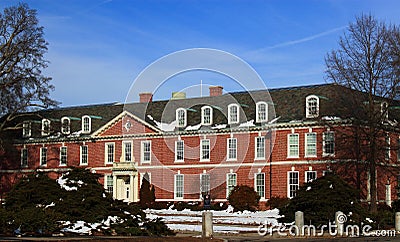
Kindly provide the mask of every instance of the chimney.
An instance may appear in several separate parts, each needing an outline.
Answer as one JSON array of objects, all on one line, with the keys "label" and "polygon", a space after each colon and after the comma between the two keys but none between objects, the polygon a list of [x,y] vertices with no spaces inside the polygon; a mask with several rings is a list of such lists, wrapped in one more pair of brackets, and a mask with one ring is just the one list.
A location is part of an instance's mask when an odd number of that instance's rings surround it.
[{"label": "chimney", "polygon": [[151,93],[140,93],[139,95],[140,99],[140,103],[147,103],[152,102],[152,100],[153,94]]},{"label": "chimney", "polygon": [[223,87],[221,86],[210,86],[209,89],[211,98],[213,96],[220,96],[222,95]]}]

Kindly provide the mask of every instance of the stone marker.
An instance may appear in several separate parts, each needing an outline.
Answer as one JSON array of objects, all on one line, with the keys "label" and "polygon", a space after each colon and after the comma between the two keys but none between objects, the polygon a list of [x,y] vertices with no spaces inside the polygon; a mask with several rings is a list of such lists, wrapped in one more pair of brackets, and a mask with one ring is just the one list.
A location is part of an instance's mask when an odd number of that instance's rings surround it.
[{"label": "stone marker", "polygon": [[396,231],[400,231],[400,212],[396,212],[395,217],[395,229]]},{"label": "stone marker", "polygon": [[344,223],[346,222],[347,218],[344,214],[343,212],[339,211],[338,210],[335,214],[335,224],[337,227],[337,233],[339,236],[343,236],[344,232]]},{"label": "stone marker", "polygon": [[211,211],[204,211],[202,214],[202,236],[203,238],[207,238],[212,237],[213,233],[213,215]]},{"label": "stone marker", "polygon": [[304,224],[304,213],[300,211],[296,211],[298,212],[295,212],[295,224],[297,228],[297,232],[296,236],[302,235],[302,231]]}]

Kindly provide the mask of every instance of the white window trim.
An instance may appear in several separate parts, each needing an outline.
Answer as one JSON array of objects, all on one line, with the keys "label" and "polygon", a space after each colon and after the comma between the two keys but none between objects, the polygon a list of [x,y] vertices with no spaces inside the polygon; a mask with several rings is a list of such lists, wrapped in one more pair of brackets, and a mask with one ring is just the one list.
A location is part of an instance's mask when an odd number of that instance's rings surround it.
[{"label": "white window trim", "polygon": [[[227,141],[227,148],[226,153],[227,151],[226,155],[227,153],[226,160],[229,161],[237,161],[237,156],[238,142],[237,138],[228,138]],[[235,148],[235,158],[230,158],[229,155],[230,154],[229,149],[229,144],[230,140],[235,140],[236,147]]]},{"label": "white window trim", "polygon": [[[385,153],[385,160],[390,160],[391,158],[391,139],[389,134],[386,134],[385,139],[385,149],[386,147]],[[387,154],[388,157],[386,157]]]},{"label": "white window trim", "polygon": [[[213,108],[209,106],[205,106],[201,108],[201,124],[204,125],[212,125],[213,123]],[[204,121],[205,119],[204,114],[204,110],[205,110],[208,109],[210,110],[210,121],[209,123],[205,123]]]},{"label": "white window trim", "polygon": [[[80,165],[87,166],[89,162],[89,151],[88,147],[89,149],[88,145],[84,144],[85,145],[81,145],[80,148]],[[87,163],[83,163],[82,160],[82,156],[83,158],[82,153],[83,155],[82,151],[82,147],[85,146],[87,147]]]},{"label": "white window trim", "polygon": [[[105,145],[105,153],[104,151],[105,157],[105,164],[113,164],[114,161],[115,163],[115,142],[106,142]],[[113,145],[114,149],[113,147],[113,162],[108,162],[108,145]]]},{"label": "white window trim", "polygon": [[383,119],[381,120],[387,120],[389,117],[389,107],[388,103],[384,101],[384,102],[381,103],[381,111],[382,117]]},{"label": "white window trim", "polygon": [[[42,119],[42,124],[41,128],[42,126],[41,134],[42,136],[46,136],[50,135],[50,131],[51,123],[49,119]],[[45,130],[44,126],[45,122],[48,122],[48,130]]]},{"label": "white window trim", "polygon": [[297,173],[298,181],[297,185],[299,189],[300,183],[299,185],[300,181],[299,171],[288,171],[287,174],[287,197],[291,199],[292,198],[294,197],[290,196],[290,173]]},{"label": "white window trim", "polygon": [[[21,151],[21,167],[28,167],[28,165],[29,159],[28,161],[29,156],[28,149],[26,148],[22,148]],[[26,164],[23,164],[24,157],[23,153],[24,155],[24,151],[26,151]]]},{"label": "white window trim", "polygon": [[[83,134],[87,134],[91,132],[91,117],[87,115],[83,115],[85,116],[82,116],[81,129]],[[85,131],[84,128],[84,122],[85,118],[88,118],[89,122],[88,124],[89,130]]]},{"label": "white window trim", "polygon": [[[322,143],[323,155],[325,157],[330,157],[328,156],[332,157],[335,156],[335,133],[332,131],[325,131],[323,134],[323,145]],[[325,139],[326,141],[325,135],[326,137],[326,133],[333,133],[333,141],[334,149],[333,153],[326,153],[325,150],[325,141],[326,143]]]},{"label": "white window trim", "polygon": [[[22,129],[22,134],[23,138],[26,138],[31,137],[31,122],[27,121],[24,121],[22,125],[23,126]],[[28,132],[25,132],[26,131]]]},{"label": "white window trim", "polygon": [[[306,118],[315,118],[319,116],[319,111],[320,107],[319,102],[319,97],[315,95],[310,95],[306,97]],[[309,111],[309,100],[315,98],[317,103],[316,104],[316,114],[310,114]]]},{"label": "white window trim", "polygon": [[[185,145],[183,140],[176,140],[175,143],[175,157],[174,161],[178,163],[180,163],[184,162],[185,158]],[[177,149],[178,145],[177,147],[178,142],[182,142],[183,144],[183,151],[182,149],[183,154],[183,158],[182,160],[178,160],[178,154],[177,156],[178,152],[177,152],[178,150]]]},{"label": "white window trim", "polygon": [[264,189],[263,193],[264,195],[262,198],[260,195],[260,199],[264,200],[265,198],[266,192],[265,194],[266,183],[265,181],[266,177],[264,172],[257,172],[259,173],[255,173],[254,176],[254,191],[256,191],[258,195],[257,188],[257,175],[262,174],[263,174],[264,178]]},{"label": "white window trim", "polygon": [[[141,145],[140,160],[142,164],[147,164],[151,163],[152,157],[152,149],[151,140],[143,140],[142,142],[141,140]],[[146,144],[147,142],[150,146],[150,154],[149,159],[151,160],[144,160],[144,144]]]},{"label": "white window trim", "polygon": [[[66,117],[62,117],[61,120],[61,133],[64,134],[70,134],[70,122],[71,124],[70,118]],[[64,130],[64,126],[63,124],[64,120],[68,120],[68,129],[66,130]]]},{"label": "white window trim", "polygon": [[[235,103],[231,104],[229,104],[228,107],[228,124],[235,124],[239,123],[239,118],[240,116],[239,111],[240,113],[239,105]],[[231,121],[231,115],[232,117],[231,108],[233,106],[235,106],[237,110],[236,117],[236,121],[234,122]]]},{"label": "white window trim", "polygon": [[[256,122],[259,123],[263,123],[268,121],[268,106],[267,102],[263,101],[261,101],[256,103]],[[259,105],[265,105],[265,120],[260,120],[259,113]]]},{"label": "white window trim", "polygon": [[[186,127],[187,125],[187,110],[184,108],[178,108],[176,111],[176,127]],[[183,125],[180,125],[179,122],[179,117],[178,113],[181,111],[183,111],[184,115],[184,120]]]},{"label": "white window trim", "polygon": [[[40,166],[47,166],[47,157],[48,159],[47,155],[48,157],[47,152],[47,147],[42,147],[39,149],[40,155],[39,159],[40,158],[39,162]],[[45,149],[46,149],[46,164],[43,164],[42,161],[42,157],[43,159],[42,154],[42,150]]]},{"label": "white window trim", "polygon": [[308,175],[306,174],[311,173],[315,173],[315,179],[319,178],[318,177],[317,175],[317,171],[311,170],[307,171],[305,171],[305,183],[309,182],[308,181],[307,178]]},{"label": "white window trim", "polygon": [[[304,138],[305,136],[305,147],[304,145],[305,149],[304,151],[305,153],[305,157],[313,158],[317,157],[317,142],[318,144],[317,139],[317,133],[315,132],[308,132],[310,133],[305,133]],[[315,134],[315,139],[316,137],[315,144],[315,154],[312,155],[308,154],[307,150],[308,142],[307,135],[310,134]]]},{"label": "white window trim", "polygon": [[[125,140],[123,141],[122,142],[122,152],[123,152],[122,154],[125,162],[133,162],[133,141],[131,140]],[[126,160],[126,144],[128,144],[128,143],[131,145],[131,149],[130,154],[131,160],[129,161]]]},{"label": "white window trim", "polygon": [[[61,146],[59,150],[59,166],[67,166],[68,162],[68,150],[67,146]],[[62,151],[65,147],[66,154],[65,152],[65,164],[60,163],[62,162]]]},{"label": "white window trim", "polygon": [[209,173],[203,173],[199,174],[200,185],[199,189],[200,193],[200,199],[202,199],[202,176],[207,176],[209,177],[208,182],[209,180],[208,188],[209,186],[209,193],[211,193],[211,177]]},{"label": "white window trim", "polygon": [[229,193],[229,175],[235,175],[235,185],[234,187],[238,186],[237,185],[237,173],[229,172],[231,173],[227,173],[226,176],[226,198],[228,198],[230,194]]},{"label": "white window trim", "polygon": [[[174,200],[183,200],[184,198],[184,175],[182,174],[175,174],[174,177]],[[182,197],[178,197],[176,196],[177,194],[177,189],[175,188],[177,188],[176,184],[177,180],[177,176],[182,176]]]},{"label": "white window trim", "polygon": [[[201,139],[200,142],[200,161],[202,162],[206,162],[210,161],[211,157],[211,144],[209,139]],[[209,158],[207,159],[203,159],[203,141],[208,141],[208,146],[209,148],[208,147],[209,156],[208,154]]]},{"label": "white window trim", "polygon": [[[265,146],[266,146],[266,142],[265,142],[266,140],[264,136],[256,136],[255,139],[255,152],[254,156],[255,158],[253,159],[258,160],[265,160],[265,155],[266,151]],[[262,153],[264,153],[263,157],[258,157],[257,149],[258,141],[257,143],[258,138],[263,138],[264,140],[264,148],[263,146],[264,152]]]},{"label": "white window trim", "polygon": [[[291,133],[287,135],[287,158],[299,158],[300,148],[300,144],[299,146],[300,141],[299,138],[299,134],[297,133]],[[296,135],[298,137],[297,148],[297,155],[290,155],[290,138],[288,138],[292,135]]]}]

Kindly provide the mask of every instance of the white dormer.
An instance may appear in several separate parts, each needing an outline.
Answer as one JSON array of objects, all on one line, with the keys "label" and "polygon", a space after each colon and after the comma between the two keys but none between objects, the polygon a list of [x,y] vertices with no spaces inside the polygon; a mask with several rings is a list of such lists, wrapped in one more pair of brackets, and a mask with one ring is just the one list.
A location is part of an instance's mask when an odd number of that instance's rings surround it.
[{"label": "white dormer", "polygon": [[176,111],[176,126],[179,127],[185,127],[187,124],[187,118],[186,118],[187,116],[186,109],[182,108],[178,108]]},{"label": "white dormer", "polygon": [[91,117],[87,115],[86,115],[82,117],[82,133],[86,134],[91,132]]},{"label": "white dormer", "polygon": [[310,95],[306,97],[306,118],[315,118],[319,116],[319,97],[318,97],[315,95]]},{"label": "white dormer", "polygon": [[388,103],[384,101],[384,102],[381,103],[381,108],[382,120],[387,120],[388,118]]},{"label": "white dormer", "polygon": [[212,125],[213,115],[213,109],[209,106],[205,106],[201,108],[201,115],[202,113],[201,120],[201,124],[204,125]]},{"label": "white dormer", "polygon": [[64,118],[61,118],[61,133],[64,134],[70,134],[70,118],[66,117],[62,117]]},{"label": "white dormer", "polygon": [[42,119],[42,127],[41,132],[42,136],[48,136],[50,133],[50,120],[46,119]]},{"label": "white dormer", "polygon": [[22,125],[22,136],[25,138],[31,137],[31,122],[27,121],[24,121]]},{"label": "white dormer", "polygon": [[239,123],[239,105],[235,103],[228,105],[228,124],[232,124]]},{"label": "white dormer", "polygon": [[267,122],[268,120],[268,106],[266,102],[262,101],[256,103],[256,122],[260,123],[263,122]]}]

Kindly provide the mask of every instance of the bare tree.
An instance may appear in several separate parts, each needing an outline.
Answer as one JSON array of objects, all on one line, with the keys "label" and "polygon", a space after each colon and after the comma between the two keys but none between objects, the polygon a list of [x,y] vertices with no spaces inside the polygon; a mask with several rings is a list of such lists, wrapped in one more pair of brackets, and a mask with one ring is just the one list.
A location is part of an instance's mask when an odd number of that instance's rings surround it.
[{"label": "bare tree", "polygon": [[[50,84],[51,78],[44,75],[41,71],[46,68],[49,62],[44,59],[44,55],[47,51],[47,43],[44,38],[43,27],[39,26],[36,10],[30,9],[27,4],[21,3],[19,5],[6,8],[0,15],[0,115],[0,134],[9,129],[20,129],[21,125],[12,122],[23,112],[38,108],[46,108],[57,104],[58,103],[50,98],[50,91],[55,88]],[[11,127],[9,123],[14,123]]]},{"label": "bare tree", "polygon": [[[360,136],[366,139],[367,148],[362,150],[362,156],[366,161],[370,177],[371,211],[377,211],[377,199],[375,195],[377,191],[376,176],[376,168],[382,157],[382,142],[384,131],[387,127],[386,122],[388,109],[392,100],[396,97],[399,86],[399,52],[394,52],[394,37],[399,34],[397,27],[393,26],[389,26],[370,15],[363,15],[356,18],[355,23],[351,23],[339,42],[339,48],[328,53],[325,59],[327,79],[336,83],[350,88],[357,91],[353,92],[352,103],[357,103],[357,109],[361,109],[361,112],[354,116],[355,122],[364,127],[361,131],[366,133]],[[349,110],[354,110],[356,106],[350,105],[350,101],[348,106]],[[361,96],[360,92],[366,94]]]}]

